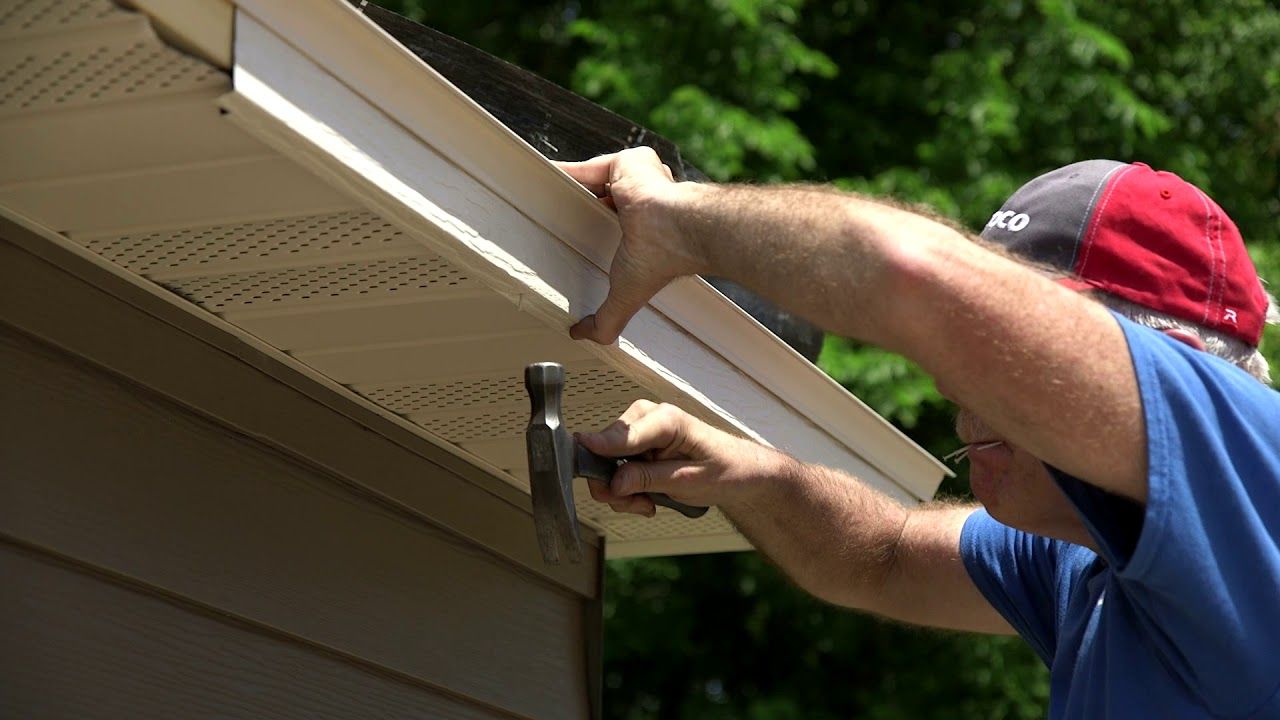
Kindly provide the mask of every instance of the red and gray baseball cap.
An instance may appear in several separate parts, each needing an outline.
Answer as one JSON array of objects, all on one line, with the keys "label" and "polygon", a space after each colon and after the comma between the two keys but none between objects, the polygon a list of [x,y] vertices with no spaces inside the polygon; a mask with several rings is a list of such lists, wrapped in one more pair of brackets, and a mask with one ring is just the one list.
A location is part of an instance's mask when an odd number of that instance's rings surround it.
[{"label": "red and gray baseball cap", "polygon": [[1269,301],[1234,221],[1204,192],[1170,172],[1156,171],[1142,163],[1090,160],[1069,165],[1037,177],[1018,189],[991,218],[981,236],[1032,262],[1060,270],[1067,276],[1061,283],[1073,289],[1098,289],[1155,311],[1216,330],[1256,347],[1261,338]]}]

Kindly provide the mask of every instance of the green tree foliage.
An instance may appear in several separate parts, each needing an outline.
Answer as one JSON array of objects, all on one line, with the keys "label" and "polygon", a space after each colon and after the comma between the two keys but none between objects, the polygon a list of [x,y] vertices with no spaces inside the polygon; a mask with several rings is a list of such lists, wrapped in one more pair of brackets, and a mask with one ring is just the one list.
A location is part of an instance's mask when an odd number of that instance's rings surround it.
[{"label": "green tree foliage", "polygon": [[815,168],[814,147],[787,115],[800,109],[805,93],[805,78],[833,78],[838,70],[830,58],[805,44],[796,34],[802,0],[647,0],[639,2],[601,4],[598,15],[576,19],[566,26],[570,36],[585,39],[591,49],[573,71],[574,88],[629,117],[644,118],[653,129],[674,139],[711,177],[769,179],[796,177]]},{"label": "green tree foliage", "polygon": [[[635,0],[492,0],[483,4],[380,0],[384,4],[533,70],[676,140],[687,157],[718,181],[830,181],[848,189],[921,203],[976,230],[1020,183],[1054,166],[1095,157],[1142,161],[1178,173],[1209,191],[1237,220],[1264,275],[1280,285],[1280,11],[1266,0],[965,0],[943,3],[897,3],[880,0]],[[911,630],[830,607],[800,593],[756,554],[611,562],[607,578],[606,712],[612,718],[1009,718],[1043,718],[1048,682],[1043,667],[1020,641]],[[938,455],[953,448],[952,413],[927,376],[907,360],[849,340],[830,337],[819,361],[824,369]],[[1271,330],[1264,344],[1274,367],[1280,364],[1280,333]],[[943,491],[963,496],[966,486],[962,471]]]}]

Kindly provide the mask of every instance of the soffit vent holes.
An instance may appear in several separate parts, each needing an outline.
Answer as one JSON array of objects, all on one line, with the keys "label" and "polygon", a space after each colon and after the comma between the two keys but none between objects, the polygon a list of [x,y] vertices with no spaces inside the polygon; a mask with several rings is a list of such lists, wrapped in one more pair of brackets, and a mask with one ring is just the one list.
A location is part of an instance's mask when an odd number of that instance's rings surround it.
[{"label": "soffit vent holes", "polygon": [[401,250],[407,255],[421,252],[419,246],[378,216],[361,210],[323,215],[297,217],[82,240],[85,247],[136,273],[146,276],[212,268],[234,272],[240,269],[250,270],[258,264],[286,261],[302,264],[322,264],[329,256]]},{"label": "soffit vent holes", "polygon": [[52,30],[63,30],[91,24],[115,15],[127,13],[110,0],[80,0],[74,3],[63,0],[20,0],[16,2],[11,1],[7,10],[0,10],[0,29],[8,34],[35,33]]},{"label": "soffit vent holes", "polygon": [[[530,420],[530,409],[526,406],[465,415],[432,417],[419,422],[420,426],[456,444],[505,437],[510,437],[523,434]],[[593,431],[601,429],[615,420],[629,406],[627,402],[612,401],[607,403],[567,405],[564,419],[566,428],[571,431]]]},{"label": "soffit vent holes", "polygon": [[[400,414],[435,411],[449,408],[463,409],[485,405],[519,405],[528,403],[528,397],[519,368],[515,368],[512,376],[495,376],[465,379],[428,385],[408,385],[376,386],[360,389],[364,396]],[[616,371],[606,368],[575,370],[570,368],[564,392],[565,406],[571,408],[578,403],[586,403],[603,395],[639,394],[643,392],[640,386]]]},{"label": "soffit vent holes", "polygon": [[153,41],[141,41],[126,45],[108,45],[67,47],[59,50],[35,51],[9,59],[0,69],[0,112],[8,113],[37,111],[62,106],[78,105],[209,87],[229,86],[229,79],[220,70]]},{"label": "soffit vent holes", "polygon": [[170,290],[210,311],[221,312],[231,309],[248,309],[356,299],[381,299],[431,295],[442,290],[475,287],[475,283],[457,269],[437,257],[411,257],[402,259],[368,262],[357,262],[289,269],[192,278],[161,283]]}]

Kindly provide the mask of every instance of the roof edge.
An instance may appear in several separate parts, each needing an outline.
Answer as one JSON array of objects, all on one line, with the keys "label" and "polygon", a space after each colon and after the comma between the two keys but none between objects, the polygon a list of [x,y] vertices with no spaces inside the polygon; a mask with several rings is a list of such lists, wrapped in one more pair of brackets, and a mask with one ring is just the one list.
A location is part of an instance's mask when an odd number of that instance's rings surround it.
[{"label": "roof edge", "polygon": [[[237,0],[240,9],[296,48],[427,144],[440,150],[498,195],[509,198],[521,211],[607,273],[621,234],[616,216],[568,176],[345,0],[309,0],[303,13],[296,4],[264,0]],[[700,278],[691,278],[668,286],[649,305],[686,330],[841,443],[850,448],[911,495],[926,500],[951,471]]]}]

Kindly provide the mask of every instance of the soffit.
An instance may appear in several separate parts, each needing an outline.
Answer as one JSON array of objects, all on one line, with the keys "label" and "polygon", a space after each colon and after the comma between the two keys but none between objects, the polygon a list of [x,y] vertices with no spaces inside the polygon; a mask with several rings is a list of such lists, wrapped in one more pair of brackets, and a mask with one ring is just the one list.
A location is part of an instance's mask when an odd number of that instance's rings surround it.
[{"label": "soffit", "polygon": [[[6,159],[0,166],[0,207],[25,222],[51,229],[139,284],[178,298],[189,311],[272,348],[322,381],[341,384],[354,398],[461,456],[517,489],[527,490],[522,440],[528,405],[518,374],[527,361],[563,361],[570,372],[566,401],[568,427],[592,429],[617,416],[635,399],[674,400],[725,429],[752,432],[736,416],[713,402],[694,401],[660,373],[675,377],[677,362],[645,375],[597,348],[568,340],[559,326],[524,305],[521,296],[462,263],[448,236],[372,210],[368,199],[316,174],[252,135],[223,114],[232,78],[217,67],[173,49],[154,33],[146,17],[103,0],[0,2],[0,146]],[[717,512],[693,522],[664,510],[654,522],[614,515],[578,488],[579,517],[608,536],[611,554],[677,553],[743,548],[746,543]],[[833,442],[812,427],[814,441]],[[854,469],[877,472],[853,458]]]}]

